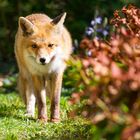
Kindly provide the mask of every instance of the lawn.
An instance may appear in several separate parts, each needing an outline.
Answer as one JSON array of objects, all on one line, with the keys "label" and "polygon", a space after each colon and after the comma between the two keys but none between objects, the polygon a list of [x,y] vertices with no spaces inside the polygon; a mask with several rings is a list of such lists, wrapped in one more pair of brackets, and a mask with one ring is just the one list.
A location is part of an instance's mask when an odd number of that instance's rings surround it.
[{"label": "lawn", "polygon": [[[92,128],[89,122],[86,120],[79,117],[73,119],[68,117],[68,113],[73,107],[68,104],[68,98],[66,97],[62,97],[61,100],[61,119],[62,119],[61,123],[56,124],[49,122],[45,124],[43,124],[36,119],[34,119],[28,118],[24,116],[25,110],[25,106],[22,101],[20,97],[17,93],[3,94],[1,92],[0,97],[0,140],[24,140],[28,139],[35,140],[56,140],[54,139],[61,140],[91,140],[92,134]],[[47,104],[49,104],[49,101],[47,101]]]}]

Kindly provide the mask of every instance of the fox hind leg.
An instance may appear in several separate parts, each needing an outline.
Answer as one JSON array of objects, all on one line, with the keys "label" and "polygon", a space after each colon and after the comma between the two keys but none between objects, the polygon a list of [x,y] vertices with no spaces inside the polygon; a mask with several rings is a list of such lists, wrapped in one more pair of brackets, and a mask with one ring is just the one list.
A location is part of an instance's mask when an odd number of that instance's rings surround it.
[{"label": "fox hind leg", "polygon": [[25,104],[27,104],[26,99],[26,82],[25,78],[22,77],[20,73],[19,72],[18,81],[18,89],[21,96]]}]

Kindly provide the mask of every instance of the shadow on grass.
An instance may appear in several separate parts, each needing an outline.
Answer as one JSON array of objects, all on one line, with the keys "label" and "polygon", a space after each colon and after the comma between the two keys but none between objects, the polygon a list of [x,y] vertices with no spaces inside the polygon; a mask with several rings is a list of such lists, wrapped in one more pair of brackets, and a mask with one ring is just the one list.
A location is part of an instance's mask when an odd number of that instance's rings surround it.
[{"label": "shadow on grass", "polygon": [[[25,107],[20,98],[17,94],[10,93],[8,94],[0,94],[0,118],[12,118],[20,120],[26,119],[28,118],[23,114],[25,111]],[[35,119],[29,118],[28,119],[34,120]]]},{"label": "shadow on grass", "polygon": [[0,118],[3,118],[8,117],[6,118],[10,117],[11,119],[11,117],[17,119],[23,120],[24,117],[18,114],[17,111],[18,110],[24,110],[24,107],[17,107],[19,108],[15,107],[17,106],[11,105],[12,106],[3,104],[0,103]]}]

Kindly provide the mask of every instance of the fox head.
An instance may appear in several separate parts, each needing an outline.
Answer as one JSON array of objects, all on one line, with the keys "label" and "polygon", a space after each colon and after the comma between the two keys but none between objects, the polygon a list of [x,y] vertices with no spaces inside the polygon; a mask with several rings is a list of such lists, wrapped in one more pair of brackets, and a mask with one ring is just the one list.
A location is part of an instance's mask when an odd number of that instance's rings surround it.
[{"label": "fox head", "polygon": [[64,29],[63,25],[66,15],[66,13],[64,13],[53,19],[51,19],[45,15],[41,14],[35,14],[34,16],[26,17],[20,17],[19,20],[19,29],[22,37],[20,38],[23,48],[24,53],[25,51],[26,57],[30,57],[32,59],[37,63],[43,65],[50,63],[58,54],[61,55],[62,48],[64,40],[63,35],[62,37],[63,29]]}]

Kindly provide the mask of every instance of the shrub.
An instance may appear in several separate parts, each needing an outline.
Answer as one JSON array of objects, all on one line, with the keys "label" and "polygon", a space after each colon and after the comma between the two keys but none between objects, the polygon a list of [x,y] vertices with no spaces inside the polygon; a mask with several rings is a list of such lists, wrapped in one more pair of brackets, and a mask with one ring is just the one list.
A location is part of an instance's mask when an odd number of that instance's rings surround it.
[{"label": "shrub", "polygon": [[[80,87],[78,91],[72,94],[70,102],[72,104],[78,103],[80,101],[84,101],[84,105],[81,109],[83,116],[89,118],[93,123],[98,125],[102,122],[107,122],[103,125],[106,127],[113,128],[114,124],[123,125],[124,129],[121,139],[125,139],[125,135],[127,134],[127,139],[130,137],[134,137],[136,133],[140,129],[140,125],[138,125],[139,120],[140,100],[139,92],[140,90],[140,35],[140,24],[139,20],[140,14],[140,9],[132,5],[127,6],[129,7],[124,7],[119,11],[115,11],[114,17],[111,21],[115,28],[114,32],[110,32],[110,38],[107,40],[102,40],[98,38],[91,33],[91,37],[84,37],[80,44],[80,52],[78,57],[75,56],[71,63],[76,67],[76,62],[80,63],[80,68],[78,65],[78,70],[80,75],[76,85]],[[132,130],[133,133],[128,134],[128,132],[125,128],[128,124],[133,127],[137,122],[136,129]],[[108,133],[105,133],[100,136],[103,137],[107,137]],[[113,133],[111,129],[110,129],[109,133]],[[71,74],[70,72],[71,77],[75,77]],[[75,111],[76,114],[79,111]]]}]

